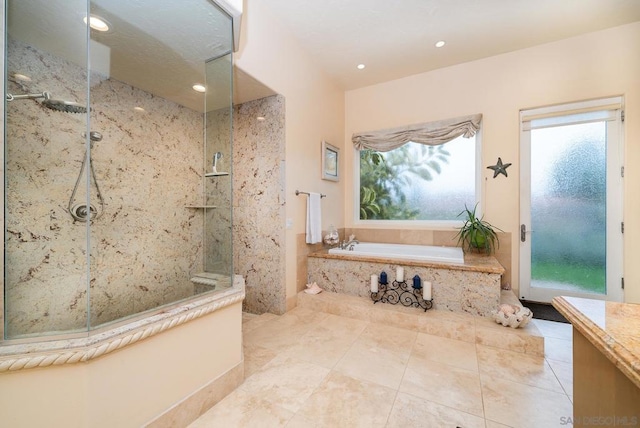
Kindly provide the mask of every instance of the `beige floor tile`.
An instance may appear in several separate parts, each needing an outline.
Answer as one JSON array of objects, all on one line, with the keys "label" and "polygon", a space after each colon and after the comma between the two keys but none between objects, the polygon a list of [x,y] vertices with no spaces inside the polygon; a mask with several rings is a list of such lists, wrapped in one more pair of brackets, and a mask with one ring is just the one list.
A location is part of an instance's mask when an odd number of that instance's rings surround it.
[{"label": "beige floor tile", "polygon": [[549,337],[545,337],[545,358],[552,360],[559,361],[567,363],[573,363],[572,346],[572,340],[568,340],[560,339]]},{"label": "beige floor tile", "polygon": [[479,368],[481,373],[498,378],[529,385],[561,393],[565,392],[562,387],[555,374],[547,363],[543,357],[534,356],[495,348],[478,345],[477,350]]},{"label": "beige floor tile", "polygon": [[386,426],[390,428],[425,427],[450,427],[481,428],[485,428],[485,422],[482,418],[466,413],[404,393],[398,393]]},{"label": "beige floor tile", "polygon": [[334,315],[330,315],[303,334],[295,344],[282,351],[280,355],[293,357],[329,368],[333,368],[349,349],[368,324],[366,321],[351,319]]},{"label": "beige floor tile", "polygon": [[558,379],[564,390],[566,394],[572,397],[573,395],[573,364],[564,362],[552,360],[547,360],[548,363]]},{"label": "beige floor tile", "polygon": [[328,369],[317,365],[287,357],[277,356],[268,363],[260,370],[247,379],[238,389],[242,391],[253,399],[264,400],[296,413],[302,405],[329,373]]},{"label": "beige floor tile", "polygon": [[473,343],[420,333],[419,333],[412,351],[412,355],[415,355],[421,358],[428,359],[451,365],[468,370],[474,371],[478,371],[478,363],[476,353],[476,347]]},{"label": "beige floor tile", "polygon": [[272,350],[258,346],[245,343],[243,347],[244,353],[244,377],[247,379],[256,372],[260,370],[270,361],[277,356],[276,352]]},{"label": "beige floor tile", "polygon": [[567,418],[571,418],[573,410],[571,400],[563,393],[558,393],[486,375],[481,375],[485,416],[487,420],[495,421],[510,426],[522,428],[546,428],[566,426]]},{"label": "beige floor tile", "polygon": [[375,324],[369,324],[342,358],[336,365],[334,369],[343,374],[362,380],[372,382],[395,389],[399,387],[417,333],[407,330]]},{"label": "beige floor tile", "polygon": [[532,322],[536,325],[543,336],[548,337],[567,340],[572,340],[572,325],[570,324],[537,319],[533,319]]},{"label": "beige floor tile", "polygon": [[326,313],[315,312],[304,308],[298,308],[261,325],[254,329],[244,333],[244,342],[250,344],[278,351],[294,345],[299,341],[300,337],[328,316]]},{"label": "beige floor tile", "polygon": [[286,427],[361,427],[365,428],[384,427],[392,407],[396,391],[373,383],[363,381],[332,371],[328,376],[309,398],[291,421]]},{"label": "beige floor tile", "polygon": [[187,427],[192,428],[242,427],[258,427],[262,428],[279,427],[285,426],[288,421],[294,416],[294,412],[285,409],[276,404],[271,403],[263,399],[251,395],[241,390],[237,389]]},{"label": "beige floor tile", "polygon": [[446,364],[412,355],[407,366],[399,391],[406,393],[477,416],[484,417],[483,412],[479,375],[477,371],[466,370]]},{"label": "beige floor tile", "polygon": [[247,333],[269,322],[279,318],[279,316],[271,313],[266,313],[259,315],[248,314],[249,316],[245,318],[246,313],[243,313],[243,323],[242,325],[243,333]]}]

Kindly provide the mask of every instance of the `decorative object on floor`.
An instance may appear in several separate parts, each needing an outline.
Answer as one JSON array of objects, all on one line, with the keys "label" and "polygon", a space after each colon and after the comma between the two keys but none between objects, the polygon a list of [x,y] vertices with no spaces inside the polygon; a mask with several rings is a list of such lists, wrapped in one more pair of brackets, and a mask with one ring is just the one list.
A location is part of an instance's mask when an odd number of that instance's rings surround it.
[{"label": "decorative object on floor", "polygon": [[[428,283],[428,290],[422,286],[420,277],[417,274],[413,279],[413,286],[410,288],[407,282],[394,280],[391,284],[380,282],[374,283],[378,279],[377,275],[371,275],[371,287],[370,296],[374,303],[380,302],[394,304],[400,303],[404,306],[409,307],[418,307],[423,308],[425,312],[433,307],[433,300],[431,297],[431,282],[425,282],[425,287]],[[430,299],[425,299],[426,295]]]},{"label": "decorative object on floor", "polygon": [[492,169],[494,172],[493,178],[495,179],[499,174],[504,174],[505,177],[508,177],[506,170],[508,167],[512,165],[512,163],[508,163],[504,164],[503,163],[500,157],[498,157],[498,159],[497,164],[492,166],[488,166],[487,169]]},{"label": "decorative object on floor", "polygon": [[323,291],[318,285],[316,282],[312,282],[314,283],[306,284],[307,289],[303,291],[305,291],[305,293],[310,294],[318,294]]},{"label": "decorative object on floor", "polygon": [[484,216],[478,218],[476,213],[478,202],[472,211],[466,205],[464,210],[458,215],[466,214],[466,218],[463,225],[455,236],[458,240],[457,245],[464,247],[470,252],[475,251],[483,252],[490,255],[495,249],[499,247],[499,240],[495,229],[503,233],[502,230],[483,220]]},{"label": "decorative object on floor", "polygon": [[534,302],[520,300],[521,303],[532,310],[534,315],[533,316],[534,319],[540,319],[550,321],[565,323],[569,324],[569,321],[561,314],[550,304]]},{"label": "decorative object on floor", "polygon": [[492,311],[492,316],[497,323],[514,328],[522,327],[526,326],[533,316],[533,314],[529,308],[522,307],[508,304],[501,304],[497,310]]}]

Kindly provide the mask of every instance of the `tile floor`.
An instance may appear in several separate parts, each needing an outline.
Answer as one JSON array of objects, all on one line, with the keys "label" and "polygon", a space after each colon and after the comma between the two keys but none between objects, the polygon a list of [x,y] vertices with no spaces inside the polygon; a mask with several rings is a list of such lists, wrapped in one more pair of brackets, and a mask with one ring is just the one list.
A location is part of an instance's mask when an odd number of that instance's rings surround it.
[{"label": "tile floor", "polygon": [[572,342],[571,325],[533,319],[545,339],[545,358],[534,356],[310,310],[299,307],[282,316],[267,314],[259,316],[246,314],[243,318],[245,365],[245,381],[240,387],[190,425],[191,428],[214,427],[460,427],[466,428],[545,427],[567,426],[562,422],[572,416]]}]

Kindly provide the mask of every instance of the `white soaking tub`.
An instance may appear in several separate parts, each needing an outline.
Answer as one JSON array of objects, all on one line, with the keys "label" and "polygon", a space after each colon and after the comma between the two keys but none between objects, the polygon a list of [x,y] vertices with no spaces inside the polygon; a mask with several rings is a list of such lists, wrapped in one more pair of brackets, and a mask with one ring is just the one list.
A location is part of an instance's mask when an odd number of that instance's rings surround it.
[{"label": "white soaking tub", "polygon": [[353,244],[353,250],[336,248],[329,249],[329,254],[334,254],[350,256],[361,256],[388,259],[434,262],[438,263],[461,264],[465,263],[462,248],[458,247],[431,246],[400,244],[369,243],[363,242],[358,244]]}]

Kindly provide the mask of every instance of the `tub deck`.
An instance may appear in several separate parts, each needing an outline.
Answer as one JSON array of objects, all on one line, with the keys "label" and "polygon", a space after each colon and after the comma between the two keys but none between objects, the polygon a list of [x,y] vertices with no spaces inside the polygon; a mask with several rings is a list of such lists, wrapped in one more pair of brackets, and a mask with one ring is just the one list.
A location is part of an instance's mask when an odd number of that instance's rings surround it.
[{"label": "tub deck", "polygon": [[405,279],[409,282],[414,275],[419,275],[423,281],[432,282],[433,308],[474,315],[487,316],[500,304],[501,292],[501,275],[506,271],[493,256],[474,254],[465,254],[464,264],[455,264],[421,261],[398,260],[358,255],[329,254],[326,249],[308,255],[307,262],[309,281],[318,283],[320,287],[328,291],[362,297],[369,297],[370,283],[370,276],[385,271],[390,281],[394,281],[397,266],[402,266],[405,270]]}]

